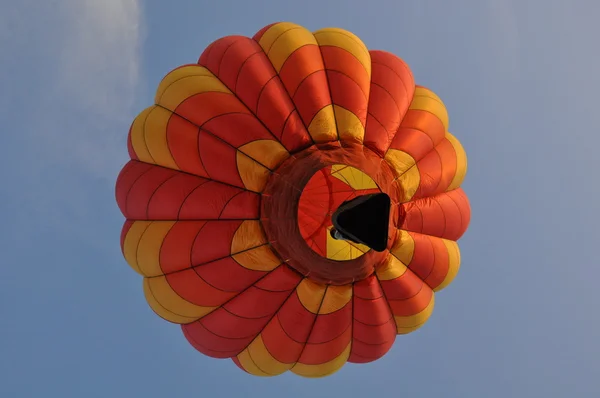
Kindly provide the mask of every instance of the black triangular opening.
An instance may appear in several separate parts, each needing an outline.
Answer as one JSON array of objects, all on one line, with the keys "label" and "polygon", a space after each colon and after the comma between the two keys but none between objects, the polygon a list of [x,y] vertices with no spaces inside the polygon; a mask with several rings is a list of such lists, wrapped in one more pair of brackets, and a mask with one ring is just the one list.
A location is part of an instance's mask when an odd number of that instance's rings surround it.
[{"label": "black triangular opening", "polygon": [[[363,195],[346,202],[342,203],[334,213],[332,217],[333,226],[342,237],[353,242],[363,244],[378,252],[386,251],[388,240],[389,218],[391,201],[389,196],[383,192],[377,194]],[[332,230],[333,237],[336,232]]]}]

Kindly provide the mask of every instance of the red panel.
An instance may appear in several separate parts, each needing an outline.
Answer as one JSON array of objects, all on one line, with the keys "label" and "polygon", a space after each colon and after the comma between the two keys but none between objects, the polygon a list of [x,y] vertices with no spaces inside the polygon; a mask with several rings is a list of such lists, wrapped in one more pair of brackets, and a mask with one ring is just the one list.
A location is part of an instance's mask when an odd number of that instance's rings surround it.
[{"label": "red panel", "polygon": [[434,149],[434,145],[430,137],[422,131],[410,128],[405,128],[401,127],[398,131],[391,144],[390,148],[406,152],[414,158],[417,162]]},{"label": "red panel", "polygon": [[395,342],[396,332],[396,327],[393,318],[389,320],[389,322],[381,326],[368,326],[364,325],[356,326],[356,330],[365,329],[369,336],[376,336],[384,342],[378,344],[372,343],[368,343],[361,341],[359,337],[354,336],[352,346],[352,351],[348,361],[352,363],[368,363],[381,358],[389,351]]},{"label": "red panel", "polygon": [[[252,39],[240,36],[221,39],[224,43],[215,42],[200,59],[200,64],[209,68],[244,104],[252,113],[258,117],[269,131],[271,138],[276,137],[281,140],[286,121],[294,109],[292,102],[275,70],[260,46]],[[282,141],[283,145],[291,152],[308,145],[310,138],[304,126],[300,127]],[[243,133],[239,137],[246,137]],[[250,141],[253,135],[249,135]]]},{"label": "red panel", "polygon": [[[445,216],[445,209],[441,207],[436,197],[421,199],[402,205],[406,212],[406,215],[402,229],[409,231],[445,238],[445,231],[447,223]],[[454,207],[456,212],[456,205]]]},{"label": "red panel", "polygon": [[[388,132],[383,124],[371,114],[372,108],[369,108],[369,111],[365,127],[365,131],[368,135],[365,133],[363,144],[383,158],[391,142],[396,131]],[[382,118],[385,122],[394,116],[383,116]],[[371,95],[379,89],[376,86],[371,89]],[[384,100],[380,100],[381,103]]]},{"label": "red panel", "polygon": [[236,231],[242,223],[241,221],[209,221],[199,232],[196,237],[191,254],[192,261],[192,265],[199,265],[213,261],[221,258],[228,257],[231,253],[231,244]]},{"label": "red panel", "polygon": [[255,286],[260,289],[267,290],[275,292],[280,291],[290,291],[296,288],[297,285],[301,282],[302,278],[299,274],[287,266],[280,266],[269,273],[268,277],[266,277],[257,282]]},{"label": "red panel", "polygon": [[[414,251],[413,256],[408,266],[421,280],[425,281],[431,274],[434,268],[436,261],[436,253],[434,252],[434,248],[432,244],[432,240],[428,236],[415,233],[409,233],[414,241]],[[447,263],[446,265],[446,272],[447,270]]]},{"label": "red panel", "polygon": [[255,287],[251,287],[237,298],[226,304],[224,308],[229,312],[238,316],[246,318],[257,318],[268,317],[273,314],[278,310],[289,295],[289,291],[266,291]]},{"label": "red panel", "polygon": [[[445,137],[445,128],[441,120],[436,116],[428,111],[418,110],[408,110],[401,123],[397,136],[401,134],[401,130],[406,129],[415,129],[424,132],[430,139],[434,146],[438,145]],[[402,146],[397,147],[395,143],[394,148],[409,148]]]},{"label": "red panel", "polygon": [[222,60],[223,56],[230,46],[238,40],[242,36],[230,35],[218,39],[213,42],[204,50],[199,59],[198,64],[204,66],[208,69],[214,73],[219,70]]},{"label": "red panel", "polygon": [[[369,92],[370,84],[369,76],[363,65],[360,62],[353,54],[337,46],[320,46],[320,49],[325,67],[329,71],[337,71],[351,79],[360,89],[363,95],[366,106],[367,94]],[[334,102],[338,103],[337,101],[343,98],[334,98]]]},{"label": "red panel", "polygon": [[151,165],[133,160],[127,163],[120,172],[117,179],[115,187],[115,192],[116,200],[121,212],[124,216],[127,214],[128,196],[131,188],[141,176],[150,170]]},{"label": "red panel", "polygon": [[316,345],[325,343],[338,337],[351,327],[352,321],[352,300],[350,300],[344,307],[332,313],[326,314],[319,314],[309,337],[308,344]]},{"label": "red panel", "polygon": [[421,178],[420,185],[414,197],[414,199],[432,196],[445,192],[450,185],[456,173],[457,167],[457,162],[456,153],[451,143],[445,138],[436,148],[425,156],[417,163]]},{"label": "red panel", "polygon": [[232,146],[236,148],[240,147],[245,144],[258,140],[274,140],[275,138],[264,126],[264,125],[251,114],[233,113],[229,114],[224,114],[216,116],[203,125],[203,129],[220,138]]},{"label": "red panel", "polygon": [[365,145],[374,150],[381,156],[386,152],[413,98],[415,86],[413,77],[407,65],[398,57],[390,53],[382,51],[370,51],[372,66],[372,71],[367,124],[365,134]]},{"label": "red panel", "polygon": [[[237,85],[244,79],[239,75],[245,64],[249,62],[253,59],[261,56],[266,58],[260,46],[250,38],[241,36],[236,36],[233,41],[227,48],[220,58],[219,68],[208,68],[233,92],[237,92]],[[274,73],[273,67],[265,69],[261,74],[253,76],[253,77],[264,85],[265,79],[272,77]],[[217,53],[212,51],[211,57]],[[261,77],[264,79],[258,80],[256,77]],[[237,97],[242,97],[240,92]],[[246,98],[241,98],[244,103]],[[253,112],[256,110],[251,108]]]},{"label": "red panel", "polygon": [[199,150],[202,161],[211,179],[221,182],[243,188],[245,187],[239,175],[237,164],[237,150],[215,137],[201,130],[199,141]]},{"label": "red panel", "polygon": [[[148,219],[157,220],[165,220],[194,219],[194,217],[187,217],[179,212],[189,203],[190,194],[202,189],[203,185],[207,184],[209,180],[191,175],[182,173],[178,173],[170,179],[162,184],[156,186],[153,194],[150,199],[146,210]],[[212,216],[207,218],[217,218],[218,214]],[[202,219],[200,216],[195,219]]]},{"label": "red panel", "polygon": [[172,273],[166,276],[168,282],[172,289],[182,298],[196,305],[207,307],[215,307],[221,305],[235,296],[237,292],[224,292],[208,284],[192,269],[187,269],[179,272]]},{"label": "red panel", "polygon": [[[270,291],[252,287],[244,291],[223,306],[193,324],[183,326],[187,339],[199,350],[207,355],[220,357],[237,355],[247,347],[252,341],[266,326],[294,289],[295,285],[287,290]],[[262,279],[270,283],[288,285],[286,273],[272,271]],[[278,286],[282,288],[291,286]]]},{"label": "red panel", "polygon": [[236,292],[241,292],[253,284],[266,274],[266,272],[247,269],[239,264],[231,256],[223,259],[196,267],[194,269],[196,273],[212,286],[223,291]]},{"label": "red panel", "polygon": [[[442,240],[437,238],[413,234],[413,239],[415,239],[415,252],[409,268],[418,275],[433,289],[440,285],[444,280],[448,273],[449,265],[449,259],[448,250]],[[429,268],[429,273],[422,272],[420,269],[424,270]],[[431,251],[427,248],[431,246]],[[430,268],[426,265],[430,263]]]},{"label": "red panel", "polygon": [[[296,50],[288,58],[279,73],[279,75],[288,93],[291,97],[295,96],[298,89],[303,81],[317,71],[324,71],[324,67],[322,57],[318,45],[305,45]],[[321,81],[317,82],[325,85],[325,89],[327,89],[327,84],[325,78],[325,74],[321,72]],[[317,90],[319,93],[321,90]]]},{"label": "red panel", "polygon": [[221,214],[221,219],[258,219],[260,210],[260,195],[248,191],[244,191],[235,195],[226,205]]},{"label": "red panel", "polygon": [[[470,204],[468,198],[466,194],[462,188],[458,188],[449,192],[444,195],[440,195],[438,200],[445,208],[445,200],[444,196],[453,201],[458,207],[458,211],[461,217],[460,229],[457,226],[457,230],[452,232],[453,233],[448,232],[448,235],[452,237],[448,239],[458,240],[466,231],[470,222],[471,215],[471,211]],[[446,215],[450,212],[446,211]]]},{"label": "red panel", "polygon": [[[279,119],[285,120],[285,116],[291,111],[291,101],[284,88],[280,80],[276,77],[276,73],[266,54],[263,53],[257,43],[253,43],[260,51],[252,56],[242,65],[236,82],[235,89],[236,94],[254,114],[258,114],[259,100],[261,93],[269,82],[274,81],[276,85],[280,86],[285,94],[283,103],[277,105],[280,112]],[[276,135],[281,130],[277,129],[273,131]]]},{"label": "red panel", "polygon": [[389,304],[391,308],[392,312],[395,316],[410,316],[415,315],[424,310],[430,303],[433,296],[433,292],[428,286],[424,285],[423,289],[416,295],[404,300],[389,300]]},{"label": "red panel", "polygon": [[443,165],[440,156],[436,150],[433,150],[417,163],[418,170],[420,175],[419,187],[415,195],[414,200],[418,197],[428,197],[436,194],[436,189],[442,178],[442,171]]},{"label": "red panel", "polygon": [[199,134],[199,128],[188,121],[177,115],[172,114],[167,125],[167,139],[170,152],[178,167],[183,171],[203,177],[208,177],[198,150]]},{"label": "red panel", "polygon": [[442,176],[437,187],[434,190],[432,194],[438,194],[446,191],[452,182],[456,174],[457,168],[457,156],[456,151],[453,146],[446,137],[436,148],[436,151],[441,159],[442,167]]},{"label": "red panel", "polygon": [[379,281],[387,299],[388,300],[405,300],[414,297],[422,291],[424,287],[424,282],[416,275],[408,269],[404,274],[392,280],[385,280]]},{"label": "red panel", "polygon": [[[390,322],[393,323],[392,315],[388,304],[385,298],[380,298],[373,300],[368,300],[357,298],[353,301],[355,306],[354,325],[355,329],[354,336],[361,341],[371,344],[383,344],[390,340],[390,336],[383,333]],[[394,329],[392,336],[396,334]]]},{"label": "red panel", "polygon": [[316,315],[306,309],[301,303],[296,293],[294,293],[286,302],[278,313],[277,317],[285,333],[294,341],[304,344],[308,339],[314,323]]},{"label": "red panel", "polygon": [[183,222],[176,222],[168,232],[161,246],[160,253],[160,263],[163,273],[166,274],[192,267],[191,254],[194,243],[198,235],[207,222],[200,221],[185,221]]},{"label": "red panel", "polygon": [[270,80],[261,91],[259,99],[257,103],[257,114],[261,121],[265,124],[290,152],[294,152],[307,147],[312,143],[310,136],[303,123],[302,123],[289,95],[286,91],[280,79],[277,77]]},{"label": "red panel", "polygon": [[[281,363],[290,364],[297,362],[304,346],[304,342],[298,342],[292,339],[284,330],[279,320],[279,316],[283,311],[287,311],[288,307],[286,302],[279,311],[278,315],[273,318],[265,328],[261,335],[266,348],[273,357]],[[299,325],[298,327],[305,331],[305,341],[308,336],[312,323]]]},{"label": "red panel", "polygon": [[358,84],[345,75],[334,71],[328,71],[327,75],[333,101],[333,103],[340,106],[345,109],[350,111],[358,117],[364,127],[366,123],[367,109],[367,97],[361,90]]},{"label": "red panel", "polygon": [[[258,195],[244,191],[238,188],[188,174],[182,173],[154,165],[147,165],[137,162],[127,165],[117,183],[117,201],[124,209],[123,213],[127,218],[139,220],[193,220],[225,218],[224,209],[228,206],[228,214],[238,219],[257,219],[259,210]],[[244,202],[239,200],[232,203],[232,199],[243,193]]]},{"label": "red panel", "polygon": [[249,110],[239,101],[236,96],[230,93],[216,92],[203,92],[189,97],[177,106],[174,112],[199,127],[203,127],[206,122],[220,115],[237,113],[244,114],[250,114]]},{"label": "red panel", "polygon": [[243,339],[231,339],[217,335],[207,329],[199,320],[190,324],[182,325],[182,330],[186,338],[192,346],[205,355],[215,358],[230,358],[235,356],[245,349],[248,344],[252,341],[252,337],[247,337]]},{"label": "red panel", "polygon": [[367,105],[368,101],[367,96],[361,89],[359,84],[347,76],[339,72],[329,70],[327,73],[327,78],[331,92],[331,98],[333,99],[333,103],[355,114],[361,122],[363,126],[367,123]]},{"label": "red panel", "polygon": [[[242,317],[232,313],[223,308],[219,308],[199,321],[206,329],[219,336],[229,339],[238,339],[246,341],[244,348],[262,331],[271,318],[272,313],[261,317]],[[240,296],[245,296],[247,291],[234,298],[232,301],[241,301]]]},{"label": "red panel", "polygon": [[[292,152],[297,152],[302,149],[304,149],[313,144],[312,139],[308,133],[300,116],[297,110],[295,108],[285,122],[281,139],[282,143]],[[294,150],[291,148],[297,148]]]},{"label": "red panel", "polygon": [[366,300],[374,300],[379,298],[384,297],[381,287],[375,275],[372,275],[358,282],[354,283],[353,288],[353,297],[360,298]]},{"label": "red panel", "polygon": [[348,110],[356,115],[364,126],[366,122],[368,103],[368,96],[370,84],[369,76],[362,65],[355,56],[343,49],[332,46],[324,46],[320,47],[326,69],[332,99],[334,104],[338,105]]},{"label": "red panel", "polygon": [[138,178],[129,191],[126,202],[126,209],[125,214],[127,218],[138,220],[147,220],[149,216],[147,212],[149,202],[158,187],[177,176],[178,172],[157,166],[153,166],[149,171]]},{"label": "red panel", "polygon": [[437,195],[431,198],[420,199],[401,205],[406,213],[401,229],[451,240],[458,240],[467,229],[470,219],[470,208],[465,195],[461,188],[450,192]]},{"label": "red panel", "polygon": [[[238,188],[213,181],[207,181],[188,194],[180,208],[179,218],[194,220],[223,219],[228,218],[224,211],[227,207],[233,219],[257,219],[259,210],[258,203],[258,195],[254,193],[244,191]],[[241,201],[231,202],[238,196],[244,194],[245,201]]]},{"label": "red panel", "polygon": [[[385,298],[381,297],[374,299],[366,299],[360,298],[355,295],[353,300],[354,312],[352,349],[349,362],[358,363],[365,363],[373,361],[381,357],[387,353],[395,341],[396,331],[395,323],[388,304]],[[376,281],[372,293],[373,296],[382,294],[381,289],[375,278],[371,278]],[[366,282],[370,285],[373,283]],[[359,284],[365,283],[361,281]]]},{"label": "red panel", "polygon": [[[308,365],[317,365],[326,363],[331,361],[343,353],[351,341],[352,329],[350,325],[349,325],[342,334],[328,341],[320,343],[310,343],[311,337],[306,345],[298,361],[300,363]],[[325,316],[319,315],[317,319],[311,335],[315,332],[335,325],[332,320]]]},{"label": "red panel", "polygon": [[298,88],[293,98],[293,100],[300,115],[306,126],[309,126],[313,119],[321,109],[331,104],[331,99],[327,81],[327,77],[325,71],[320,71],[312,74],[304,79]]}]

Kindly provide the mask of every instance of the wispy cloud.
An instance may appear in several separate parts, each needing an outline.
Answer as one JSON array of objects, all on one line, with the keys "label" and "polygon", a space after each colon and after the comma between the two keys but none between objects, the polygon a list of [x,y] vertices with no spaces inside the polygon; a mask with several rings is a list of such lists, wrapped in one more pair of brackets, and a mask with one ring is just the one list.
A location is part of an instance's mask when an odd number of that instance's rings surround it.
[{"label": "wispy cloud", "polygon": [[126,137],[130,123],[140,107],[135,101],[142,89],[141,47],[144,35],[143,14],[139,0],[68,0],[54,1],[20,0],[0,5],[0,134],[3,183],[0,190],[9,225],[14,224],[10,238],[27,243],[34,231],[56,234],[64,232],[91,241],[98,240],[92,235],[101,233],[87,226],[105,217],[107,208],[113,210],[112,189],[118,171],[127,158]]},{"label": "wispy cloud", "polygon": [[42,2],[35,0],[23,0],[7,6],[0,14],[0,42],[3,48],[2,63],[2,104],[7,112],[6,117],[12,129],[21,129],[18,134],[26,138],[25,146],[36,151],[38,160],[82,168],[100,177],[113,175],[124,155],[124,136],[135,111],[133,107],[140,88],[140,57],[143,34],[142,12],[139,0],[70,0]]}]

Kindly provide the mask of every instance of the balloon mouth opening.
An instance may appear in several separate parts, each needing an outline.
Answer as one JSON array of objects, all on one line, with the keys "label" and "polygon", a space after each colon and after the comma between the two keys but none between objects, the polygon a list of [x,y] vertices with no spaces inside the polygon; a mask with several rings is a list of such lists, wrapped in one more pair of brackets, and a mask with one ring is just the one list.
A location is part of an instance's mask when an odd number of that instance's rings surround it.
[{"label": "balloon mouth opening", "polygon": [[[343,164],[333,164],[317,170],[303,188],[298,208],[298,225],[303,239],[311,249],[323,257],[334,260],[343,261],[356,259],[371,250],[382,251],[386,250],[389,219],[389,204],[386,211],[376,214],[371,207],[374,199],[386,197],[389,203],[389,196],[383,194],[373,179],[359,169]],[[367,219],[377,215],[377,231],[367,231],[363,228],[375,228]]]},{"label": "balloon mouth opening", "polygon": [[389,229],[389,222],[391,201],[389,196],[384,193],[378,193],[358,196],[351,200],[343,202],[336,210],[332,217],[333,226],[330,231],[330,236],[336,240],[343,240],[364,245],[378,252],[382,252],[387,249]]}]

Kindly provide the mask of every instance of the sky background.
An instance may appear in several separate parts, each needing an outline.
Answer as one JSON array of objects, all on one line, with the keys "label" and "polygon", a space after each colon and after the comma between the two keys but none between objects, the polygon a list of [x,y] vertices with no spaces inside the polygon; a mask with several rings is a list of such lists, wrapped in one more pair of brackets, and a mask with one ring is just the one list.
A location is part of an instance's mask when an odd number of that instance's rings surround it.
[{"label": "sky background", "polygon": [[[0,397],[281,397],[371,397],[375,396],[472,398],[521,397],[600,397],[600,300],[597,292],[600,273],[600,211],[598,179],[600,56],[598,49],[600,2],[593,0],[324,1],[132,0],[0,0],[0,201],[2,217],[0,232]],[[140,277],[127,266],[120,252],[119,237],[123,219],[114,200],[114,182],[127,157],[125,141],[129,125],[137,113],[152,103],[154,89],[166,73],[178,65],[195,61],[206,46],[219,37],[231,34],[252,35],[265,25],[280,20],[296,22],[312,30],[330,26],[342,27],[358,35],[369,48],[395,52],[411,66],[417,83],[433,89],[444,100],[450,115],[450,129],[462,142],[469,157],[469,171],[464,186],[472,204],[472,223],[460,243],[463,267],[454,283],[437,296],[435,313],[425,327],[410,335],[399,337],[389,354],[371,365],[347,365],[332,377],[312,381],[289,374],[267,380],[246,375],[230,362],[205,358],[190,347],[178,327],[155,317],[143,298]]]}]

